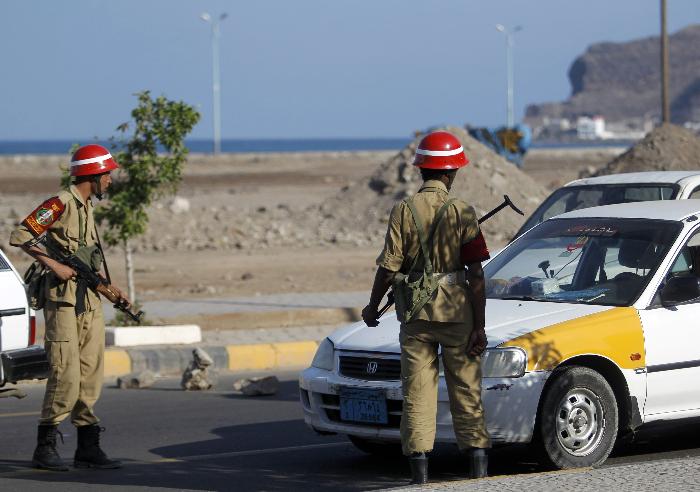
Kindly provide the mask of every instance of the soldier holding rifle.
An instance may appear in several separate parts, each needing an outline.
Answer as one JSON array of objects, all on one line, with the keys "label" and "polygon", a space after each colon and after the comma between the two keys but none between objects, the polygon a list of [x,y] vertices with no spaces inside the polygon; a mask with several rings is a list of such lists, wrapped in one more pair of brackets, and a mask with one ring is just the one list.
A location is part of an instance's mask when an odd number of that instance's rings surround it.
[{"label": "soldier holding rifle", "polygon": [[474,478],[485,477],[487,472],[486,449],[490,447],[490,438],[486,430],[481,399],[481,354],[486,349],[484,279],[481,262],[490,257],[473,208],[460,200],[449,197],[449,191],[459,168],[467,166],[468,160],[458,139],[448,132],[436,131],[425,136],[419,144],[413,164],[420,168],[424,182],[417,194],[396,204],[391,212],[384,248],[377,260],[378,267],[369,303],[361,313],[367,326],[378,326],[378,308],[385,293],[392,286],[400,328],[403,410],[400,429],[403,452],[409,458],[413,483],[426,483],[428,479],[428,460],[426,456],[433,448],[436,428],[438,365],[438,348],[442,346],[442,356],[455,434],[460,451],[465,454],[470,467],[470,476]]},{"label": "soldier holding rifle", "polygon": [[[45,286],[45,345],[50,368],[38,429],[38,439],[32,462],[35,467],[62,471],[69,470],[56,450],[57,427],[68,416],[77,428],[78,446],[74,458],[74,467],[109,468],[120,468],[122,463],[108,458],[100,447],[99,436],[102,429],[93,409],[102,389],[105,334],[103,313],[99,292],[122,309],[128,310],[130,302],[121,290],[112,285],[100,274],[103,256],[95,225],[91,197],[96,196],[99,200],[111,183],[110,172],[119,167],[106,148],[94,144],[81,147],[72,155],[70,171],[73,181],[69,189],[46,201],[27,217],[11,234],[10,244],[20,247],[48,270]],[[45,239],[45,251],[37,245],[40,239]]]}]

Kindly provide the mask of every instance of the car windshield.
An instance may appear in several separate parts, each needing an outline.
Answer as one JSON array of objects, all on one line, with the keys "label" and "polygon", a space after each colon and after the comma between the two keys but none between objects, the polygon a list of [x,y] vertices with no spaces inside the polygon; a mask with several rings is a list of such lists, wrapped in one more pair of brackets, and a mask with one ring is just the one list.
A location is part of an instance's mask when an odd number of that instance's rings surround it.
[{"label": "car windshield", "polygon": [[518,299],[555,302],[585,303],[624,306],[632,304],[639,296],[682,228],[680,222],[640,219],[575,218],[571,219],[553,219],[539,225],[513,243],[484,267],[487,297],[494,299]]},{"label": "car windshield", "polygon": [[564,187],[557,190],[540,205],[515,235],[517,237],[544,220],[566,212],[583,208],[620,203],[643,201],[666,200],[675,199],[678,189],[678,185],[668,184],[612,184],[610,185],[589,185]]}]

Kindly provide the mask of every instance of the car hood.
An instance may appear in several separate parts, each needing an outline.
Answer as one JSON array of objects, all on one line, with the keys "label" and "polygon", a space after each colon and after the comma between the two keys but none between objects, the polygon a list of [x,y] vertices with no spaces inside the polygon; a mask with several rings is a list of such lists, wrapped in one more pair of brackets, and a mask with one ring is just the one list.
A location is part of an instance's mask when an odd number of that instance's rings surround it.
[{"label": "car hood", "polygon": [[[494,347],[512,339],[554,324],[612,309],[612,306],[603,306],[579,304],[512,300],[488,299],[486,311],[488,346]],[[329,336],[337,349],[346,350],[395,353],[400,352],[399,343],[399,332],[400,324],[396,318],[396,314],[393,312],[381,318],[379,327],[368,327],[362,322],[346,326],[337,330]]]}]

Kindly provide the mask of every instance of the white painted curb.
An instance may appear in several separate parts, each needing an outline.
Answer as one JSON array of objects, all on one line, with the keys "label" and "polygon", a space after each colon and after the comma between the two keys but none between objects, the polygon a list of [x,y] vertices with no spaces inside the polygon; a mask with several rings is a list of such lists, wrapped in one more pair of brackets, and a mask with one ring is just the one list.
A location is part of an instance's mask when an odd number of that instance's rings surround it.
[{"label": "white painted curb", "polygon": [[106,341],[106,345],[124,347],[146,345],[185,344],[189,344],[198,343],[202,341],[201,331],[199,325],[166,325],[164,326],[109,327],[105,327]]}]

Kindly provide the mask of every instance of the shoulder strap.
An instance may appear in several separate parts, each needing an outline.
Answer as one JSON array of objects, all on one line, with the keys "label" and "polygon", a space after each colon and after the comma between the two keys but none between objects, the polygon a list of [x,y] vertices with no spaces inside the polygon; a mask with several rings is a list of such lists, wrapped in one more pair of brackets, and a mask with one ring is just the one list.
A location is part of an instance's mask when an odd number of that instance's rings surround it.
[{"label": "shoulder strap", "polygon": [[436,214],[435,218],[431,227],[429,238],[429,245],[432,250],[433,241],[437,228],[449,206],[457,199],[455,198],[451,198],[440,208]]},{"label": "shoulder strap", "polygon": [[79,232],[79,247],[83,247],[86,246],[86,234],[87,214],[85,210],[82,214],[80,210],[86,207],[75,197],[74,197],[78,214]]},{"label": "shoulder strap", "polygon": [[[421,248],[421,253],[425,261],[425,265],[424,269],[428,274],[433,274],[433,268],[430,253],[433,243],[434,235],[447,209],[457,199],[453,198],[447,201],[437,212],[431,226],[428,238],[426,240],[422,222],[414,206],[412,199],[408,199],[406,202],[413,217],[419,237]],[[421,255],[417,255],[409,271],[414,269]]]},{"label": "shoulder strap", "polygon": [[[422,220],[421,220],[413,202],[412,198],[408,198],[407,203],[415,224],[419,238],[421,249],[421,253],[425,261],[425,265],[424,270],[431,274],[432,274],[433,270],[429,252],[428,245],[423,227]],[[421,255],[420,254],[415,257],[412,265],[409,271],[412,271],[416,266]]]}]

